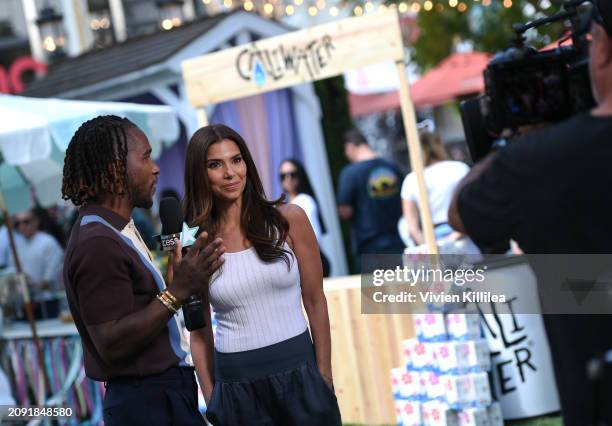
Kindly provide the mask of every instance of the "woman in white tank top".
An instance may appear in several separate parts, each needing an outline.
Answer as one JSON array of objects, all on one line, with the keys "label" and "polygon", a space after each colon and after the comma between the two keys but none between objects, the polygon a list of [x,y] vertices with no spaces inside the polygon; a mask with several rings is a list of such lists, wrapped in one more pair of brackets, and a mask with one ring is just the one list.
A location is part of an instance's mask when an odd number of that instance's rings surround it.
[{"label": "woman in white tank top", "polygon": [[[260,178],[245,142],[239,134],[225,125],[211,125],[198,130],[189,141],[186,159],[184,208],[187,222],[223,240],[226,249],[224,265],[210,280],[208,299],[215,310],[218,327],[214,337],[210,326],[191,333],[191,350],[197,374],[207,405],[207,417],[213,425],[341,425],[339,409],[333,389],[329,319],[322,283],[322,269],[316,238],[306,215],[301,208],[294,205],[280,205],[282,200],[266,201]],[[302,301],[309,321],[312,341],[302,309]],[[205,303],[205,315],[210,316],[210,307]]]}]

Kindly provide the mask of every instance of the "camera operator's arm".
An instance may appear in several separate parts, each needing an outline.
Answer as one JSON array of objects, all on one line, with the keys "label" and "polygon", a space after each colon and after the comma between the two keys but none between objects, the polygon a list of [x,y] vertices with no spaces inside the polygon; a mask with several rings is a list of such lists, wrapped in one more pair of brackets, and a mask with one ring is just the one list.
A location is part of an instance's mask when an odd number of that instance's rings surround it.
[{"label": "camera operator's arm", "polygon": [[479,178],[491,165],[496,156],[497,152],[491,152],[481,161],[474,166],[470,171],[459,183],[454,190],[453,195],[448,214],[448,221],[452,228],[459,232],[463,233],[467,232],[462,221],[459,211],[458,202],[459,195],[463,188],[468,184]]}]

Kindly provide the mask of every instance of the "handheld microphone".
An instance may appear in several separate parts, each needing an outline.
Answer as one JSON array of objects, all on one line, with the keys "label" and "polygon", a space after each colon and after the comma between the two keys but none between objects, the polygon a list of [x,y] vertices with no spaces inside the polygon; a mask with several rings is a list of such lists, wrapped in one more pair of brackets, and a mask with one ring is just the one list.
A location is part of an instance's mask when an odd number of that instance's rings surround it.
[{"label": "handheld microphone", "polygon": [[162,230],[159,236],[161,247],[163,251],[169,251],[174,249],[176,245],[174,240],[181,238],[181,234],[183,219],[181,208],[178,199],[171,197],[167,197],[162,199],[159,206],[159,214],[162,225]]},{"label": "handheld microphone", "polygon": [[[183,216],[179,202],[176,198],[168,197],[161,200],[159,208],[160,219],[162,223],[162,231],[160,238],[162,249],[165,251],[173,250],[176,246],[175,239],[181,239],[181,231],[183,224]],[[202,299],[197,295],[192,295],[183,303],[182,308],[184,320],[186,328],[190,331],[196,330],[202,328],[206,325],[202,309]]]}]

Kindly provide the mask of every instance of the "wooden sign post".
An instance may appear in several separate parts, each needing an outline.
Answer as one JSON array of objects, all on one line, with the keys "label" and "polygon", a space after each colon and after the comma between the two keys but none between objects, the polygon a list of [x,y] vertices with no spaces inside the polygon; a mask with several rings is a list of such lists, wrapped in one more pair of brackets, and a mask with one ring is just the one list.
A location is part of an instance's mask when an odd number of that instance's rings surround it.
[{"label": "wooden sign post", "polygon": [[201,126],[208,124],[204,106],[263,93],[339,75],[350,69],[354,69],[378,63],[392,61],[396,63],[399,78],[401,107],[412,169],[416,175],[419,192],[421,222],[428,250],[432,254],[438,254],[427,192],[424,179],[424,167],[413,105],[405,72],[403,45],[397,10],[387,10],[361,17],[353,17],[266,39],[184,61],[182,67],[188,97],[192,105],[198,109],[198,119]]}]

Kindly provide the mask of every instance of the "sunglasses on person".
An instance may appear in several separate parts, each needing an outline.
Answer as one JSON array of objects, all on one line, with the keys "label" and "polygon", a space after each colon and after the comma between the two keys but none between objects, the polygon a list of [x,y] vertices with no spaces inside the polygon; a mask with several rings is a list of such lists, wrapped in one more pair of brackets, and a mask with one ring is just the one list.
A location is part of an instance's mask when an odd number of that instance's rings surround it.
[{"label": "sunglasses on person", "polygon": [[298,173],[295,171],[291,172],[283,173],[280,173],[280,179],[281,181],[285,180],[285,178],[289,177],[293,179],[297,179],[298,177]]}]

